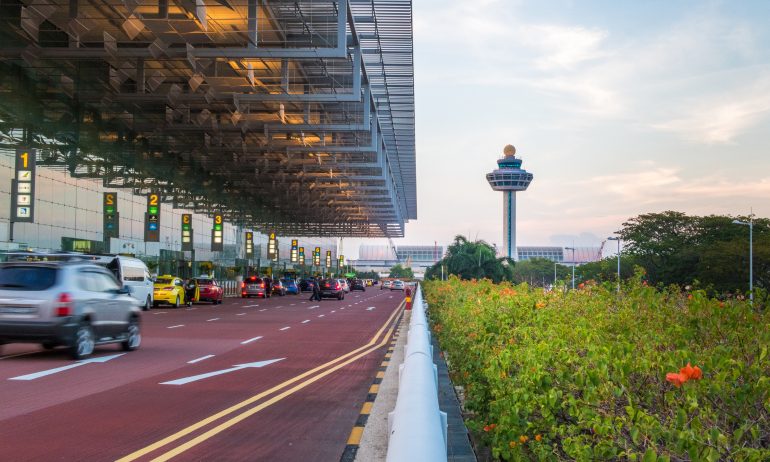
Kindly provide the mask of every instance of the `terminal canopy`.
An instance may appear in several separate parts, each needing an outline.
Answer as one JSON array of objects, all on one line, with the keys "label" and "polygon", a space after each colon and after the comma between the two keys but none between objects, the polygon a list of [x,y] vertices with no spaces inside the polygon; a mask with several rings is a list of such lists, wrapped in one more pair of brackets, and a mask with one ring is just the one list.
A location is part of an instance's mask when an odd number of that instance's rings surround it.
[{"label": "terminal canopy", "polygon": [[14,0],[0,3],[0,142],[5,146],[24,145],[38,148],[38,165],[66,169],[73,177],[101,179],[105,186],[130,188],[136,193],[158,192],[166,203],[211,215],[223,211],[225,220],[259,230],[298,236],[403,236],[405,222],[416,217],[416,198],[412,16],[410,0],[281,1],[277,0]]}]

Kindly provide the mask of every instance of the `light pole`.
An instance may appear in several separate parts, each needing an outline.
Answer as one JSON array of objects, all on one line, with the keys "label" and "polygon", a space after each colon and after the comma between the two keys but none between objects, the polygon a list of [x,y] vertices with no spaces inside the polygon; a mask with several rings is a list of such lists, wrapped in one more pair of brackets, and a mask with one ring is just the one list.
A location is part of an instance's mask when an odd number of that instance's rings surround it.
[{"label": "light pole", "polygon": [[754,294],[753,293],[753,215],[749,215],[749,222],[738,220],[733,220],[732,224],[745,225],[749,227],[749,280],[750,302],[753,307]]},{"label": "light pole", "polygon": [[572,266],[572,288],[574,291],[575,287],[575,263],[574,259],[575,249],[574,247],[565,247],[565,250],[571,250],[572,252],[572,262],[571,260]]},{"label": "light pole", "polygon": [[620,293],[620,282],[621,278],[620,271],[620,238],[616,237],[608,237],[607,240],[616,241],[617,241],[617,292]]}]

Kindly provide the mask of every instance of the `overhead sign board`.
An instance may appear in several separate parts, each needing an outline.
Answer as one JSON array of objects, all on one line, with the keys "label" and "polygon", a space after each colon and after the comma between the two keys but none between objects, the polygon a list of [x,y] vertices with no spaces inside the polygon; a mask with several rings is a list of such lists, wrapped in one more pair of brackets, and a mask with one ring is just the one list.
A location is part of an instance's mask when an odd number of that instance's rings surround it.
[{"label": "overhead sign board", "polygon": [[317,266],[321,266],[321,262],[320,258],[321,251],[320,247],[316,247],[314,251],[313,258],[313,265]]},{"label": "overhead sign board", "polygon": [[277,260],[277,241],[275,233],[270,233],[268,243],[268,252],[267,254],[268,260]]},{"label": "overhead sign board", "polygon": [[119,238],[119,214],[117,210],[117,199],[118,195],[117,192],[103,192],[103,235],[105,239],[112,238]]},{"label": "overhead sign board", "polygon": [[11,186],[11,222],[34,222],[34,203],[36,168],[36,149],[17,148],[15,158],[15,171]]},{"label": "overhead sign board", "polygon": [[291,248],[290,261],[295,264],[298,260],[298,240],[294,238],[291,242]]},{"label": "overhead sign board", "polygon": [[326,251],[326,267],[329,268],[332,266],[332,252],[330,251]]},{"label": "overhead sign board", "polygon": [[147,195],[147,206],[145,216],[145,230],[144,237],[146,242],[160,242],[160,216],[161,212],[160,197],[159,193],[151,193]]},{"label": "overhead sign board", "polygon": [[223,216],[219,214],[214,215],[212,232],[211,237],[211,251],[223,251],[223,226],[224,228]]},{"label": "overhead sign board", "polygon": [[253,232],[245,232],[245,254],[246,258],[252,258],[254,254],[253,239]]},{"label": "overhead sign board", "polygon": [[194,247],[193,235],[192,220],[192,214],[182,214],[181,219],[181,251],[192,251]]},{"label": "overhead sign board", "polygon": [[305,252],[304,247],[299,247],[298,252],[298,257],[300,265],[305,265]]}]

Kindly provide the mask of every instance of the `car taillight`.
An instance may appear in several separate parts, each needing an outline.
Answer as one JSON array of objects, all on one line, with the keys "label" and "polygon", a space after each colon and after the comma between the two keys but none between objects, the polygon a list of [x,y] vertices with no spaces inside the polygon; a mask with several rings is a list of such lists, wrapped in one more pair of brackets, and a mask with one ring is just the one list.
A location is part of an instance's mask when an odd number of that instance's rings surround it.
[{"label": "car taillight", "polygon": [[60,317],[69,316],[72,314],[72,299],[69,293],[63,293],[59,295],[57,301],[56,312],[56,316]]},{"label": "car taillight", "polygon": [[261,283],[260,286],[261,288],[265,288],[265,283]]},{"label": "car taillight", "polygon": [[170,287],[165,287],[161,290],[170,291],[175,290],[173,286]]},{"label": "car taillight", "polygon": [[246,283],[244,282],[243,281],[241,287],[244,288],[246,287]]},{"label": "car taillight", "polygon": [[336,284],[335,289],[335,290],[339,290],[341,288],[340,284]]}]

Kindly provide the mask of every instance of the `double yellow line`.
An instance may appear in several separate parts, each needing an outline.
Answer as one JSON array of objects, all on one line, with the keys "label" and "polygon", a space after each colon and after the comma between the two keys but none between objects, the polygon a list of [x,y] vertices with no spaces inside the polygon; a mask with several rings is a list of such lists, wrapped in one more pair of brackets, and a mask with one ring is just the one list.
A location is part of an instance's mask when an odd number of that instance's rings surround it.
[{"label": "double yellow line", "polygon": [[[355,361],[380,348],[386,344],[394,329],[393,321],[403,308],[405,302],[401,302],[368,343],[352,351],[285,381],[265,391],[251,397],[183,429],[169,436],[117,460],[117,462],[128,462],[133,461],[172,443],[194,432],[236,412],[272,394],[280,391],[297,382],[302,381],[294,386],[253,407],[245,410],[192,439],[154,458],[153,462],[166,461],[184,452],[235,425],[249,417]],[[389,329],[379,342],[378,340],[387,327]]]}]

